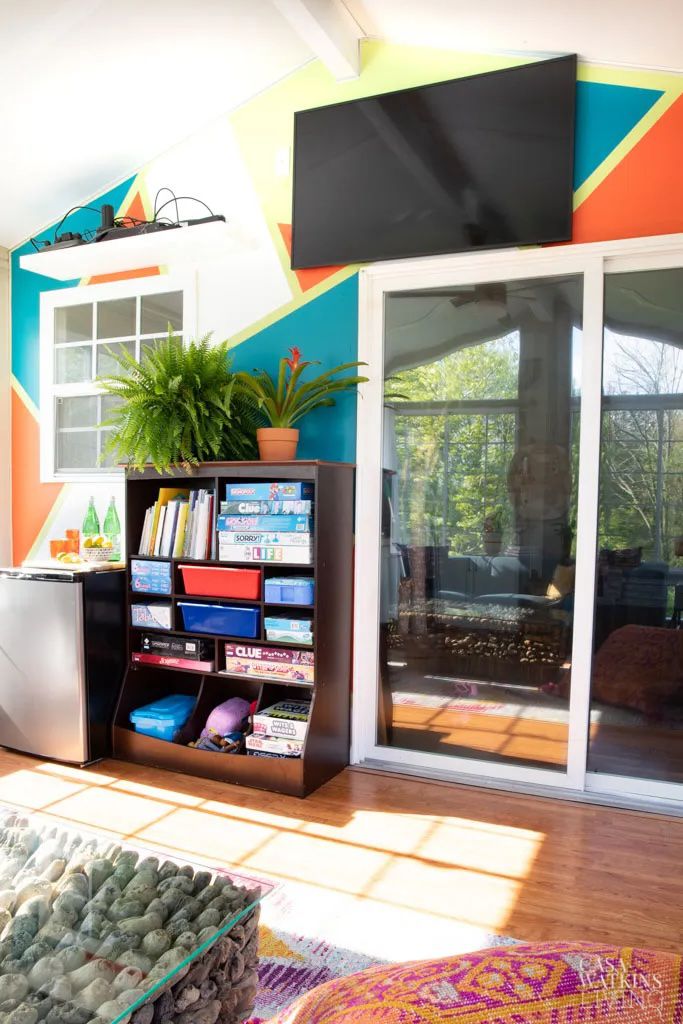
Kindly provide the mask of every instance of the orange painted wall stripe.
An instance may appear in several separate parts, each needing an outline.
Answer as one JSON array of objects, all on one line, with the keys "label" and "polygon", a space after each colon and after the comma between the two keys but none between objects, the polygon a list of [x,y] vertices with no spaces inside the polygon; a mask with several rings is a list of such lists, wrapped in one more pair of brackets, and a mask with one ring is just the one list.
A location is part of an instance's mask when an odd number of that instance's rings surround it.
[{"label": "orange painted wall stripe", "polygon": [[[301,289],[304,292],[314,287],[322,281],[332,276],[340,270],[344,269],[343,265],[338,266],[329,266],[314,268],[299,269],[294,271]],[[292,239],[292,225],[279,223],[278,227],[291,259]]]},{"label": "orange painted wall stripe", "polygon": [[13,562],[18,565],[26,558],[63,488],[63,484],[44,484],[40,482],[39,425],[14,388],[11,392],[12,440],[12,464],[13,468],[12,491],[12,520]]},{"label": "orange painted wall stripe", "polygon": [[683,232],[683,95],[666,111],[641,140],[622,160],[574,212],[572,242],[577,243]]},{"label": "orange painted wall stripe", "polygon": [[[92,284],[131,279],[159,275],[160,272],[158,267],[150,267],[131,271],[125,271],[108,274],[96,275],[91,278],[89,283]],[[141,220],[146,220],[147,216],[141,194],[137,192],[126,209],[121,211],[118,215],[119,217],[128,216]]]}]

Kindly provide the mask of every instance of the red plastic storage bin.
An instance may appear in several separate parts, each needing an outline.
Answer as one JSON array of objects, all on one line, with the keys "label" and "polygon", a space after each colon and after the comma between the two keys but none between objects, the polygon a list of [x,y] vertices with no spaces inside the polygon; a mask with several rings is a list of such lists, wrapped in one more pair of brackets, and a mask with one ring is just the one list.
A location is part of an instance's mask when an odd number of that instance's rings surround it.
[{"label": "red plastic storage bin", "polygon": [[258,600],[261,595],[261,569],[243,569],[209,566],[180,565],[186,595],[212,597],[239,598],[247,600]]}]

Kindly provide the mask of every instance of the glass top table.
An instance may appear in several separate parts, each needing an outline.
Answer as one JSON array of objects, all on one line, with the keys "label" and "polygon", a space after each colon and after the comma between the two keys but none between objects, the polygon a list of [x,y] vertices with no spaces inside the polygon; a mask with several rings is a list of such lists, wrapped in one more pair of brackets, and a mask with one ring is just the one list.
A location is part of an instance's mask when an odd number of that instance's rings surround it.
[{"label": "glass top table", "polygon": [[256,992],[257,928],[260,901],[272,890],[273,884],[231,871],[190,864],[150,849],[116,842],[100,834],[52,823],[46,818],[2,806],[0,813],[0,1007],[5,1024],[123,1024],[132,1018],[134,1024],[151,1024],[152,1018],[185,1024],[191,1019],[201,1024],[229,1024],[250,1014]]}]

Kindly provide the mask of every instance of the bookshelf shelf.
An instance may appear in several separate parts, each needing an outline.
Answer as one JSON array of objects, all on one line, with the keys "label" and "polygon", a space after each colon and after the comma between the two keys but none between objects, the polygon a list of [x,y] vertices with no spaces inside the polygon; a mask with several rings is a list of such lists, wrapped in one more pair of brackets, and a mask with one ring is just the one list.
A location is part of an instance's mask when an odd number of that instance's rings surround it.
[{"label": "bookshelf shelf", "polygon": [[[353,535],[353,466],[345,463],[299,462],[284,463],[203,463],[190,478],[179,471],[160,476],[152,469],[126,474],[127,551],[137,553],[146,509],[154,503],[160,487],[212,488],[215,494],[212,527],[213,550],[217,552],[216,519],[227,482],[310,481],[314,488],[314,530],[311,565],[276,562],[223,562],[218,557],[205,559],[131,554],[132,558],[171,563],[172,593],[166,594],[132,591],[129,571],[127,602],[128,623],[131,604],[171,601],[174,630],[128,626],[128,666],[114,720],[114,756],[181,772],[303,797],[334,776],[348,763]],[[263,708],[281,699],[306,697],[310,694],[311,710],[303,757],[292,759],[257,758],[245,755],[226,756],[186,746],[199,735],[212,708],[231,696],[243,696]],[[316,683],[247,677],[225,671],[224,643],[235,643],[314,652]],[[225,604],[260,610],[260,635],[254,639],[182,630],[178,601]],[[217,598],[185,593],[180,564],[261,570],[261,591],[259,599]],[[134,732],[128,721],[131,710],[170,693],[191,693],[196,699],[195,710],[175,743],[166,743]],[[132,662],[132,653],[141,649],[141,638],[144,633],[202,639],[214,645],[214,672]],[[271,577],[284,574],[315,577],[314,605],[265,602],[265,581]],[[313,619],[313,646],[266,640],[264,617],[277,615]]]},{"label": "bookshelf shelf", "polygon": [[312,682],[298,681],[288,681],[284,682],[275,678],[247,677],[222,670],[209,672],[204,670],[197,670],[161,665],[151,665],[144,663],[130,662],[130,673],[136,673],[148,669],[155,671],[181,673],[188,676],[217,678],[228,681],[233,680],[239,683],[247,683],[259,688],[263,683],[272,686],[310,690],[315,688],[316,684]]}]

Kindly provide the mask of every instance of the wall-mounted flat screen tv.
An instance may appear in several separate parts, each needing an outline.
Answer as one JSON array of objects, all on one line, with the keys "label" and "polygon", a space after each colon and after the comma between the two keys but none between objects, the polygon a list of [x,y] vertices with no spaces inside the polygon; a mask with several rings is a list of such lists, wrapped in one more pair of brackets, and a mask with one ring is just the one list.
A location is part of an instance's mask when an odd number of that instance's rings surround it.
[{"label": "wall-mounted flat screen tv", "polygon": [[571,234],[576,55],[297,112],[295,119],[292,268],[334,265],[479,249],[567,241]]}]

